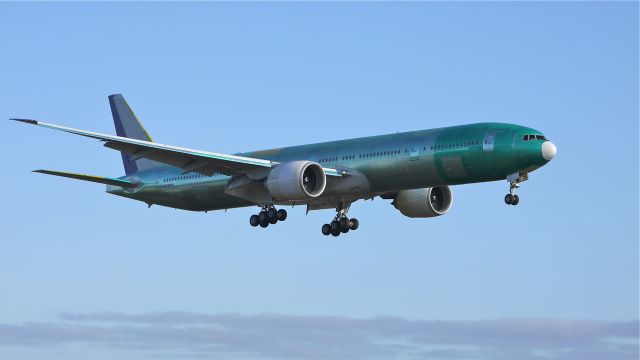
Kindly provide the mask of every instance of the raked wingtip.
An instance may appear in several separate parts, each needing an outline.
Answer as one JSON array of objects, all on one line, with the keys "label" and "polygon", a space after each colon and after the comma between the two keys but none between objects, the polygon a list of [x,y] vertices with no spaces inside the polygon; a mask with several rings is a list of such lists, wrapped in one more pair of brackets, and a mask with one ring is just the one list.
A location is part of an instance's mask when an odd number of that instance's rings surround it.
[{"label": "raked wingtip", "polygon": [[13,118],[9,118],[9,120],[14,121],[16,121],[30,124],[34,125],[38,125],[38,121],[37,120],[29,119]]}]

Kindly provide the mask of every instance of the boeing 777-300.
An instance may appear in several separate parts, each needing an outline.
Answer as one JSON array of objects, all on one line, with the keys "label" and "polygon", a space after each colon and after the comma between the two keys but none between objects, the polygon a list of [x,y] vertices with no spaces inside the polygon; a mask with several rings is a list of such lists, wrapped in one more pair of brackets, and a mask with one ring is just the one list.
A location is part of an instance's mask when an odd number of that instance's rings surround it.
[{"label": "boeing 777-300", "polygon": [[118,177],[104,177],[48,170],[34,170],[41,173],[105,184],[108,193],[145,202],[148,206],[157,205],[193,211],[209,211],[257,205],[262,210],[249,218],[250,226],[265,228],[287,218],[286,210],[274,207],[305,205],[307,210],[335,209],[336,213],[332,221],[322,226],[322,234],[336,236],[358,228],[359,220],[346,216],[351,204],[359,199],[371,199],[377,196],[389,200],[403,215],[414,218],[436,217],[447,213],[452,203],[451,185],[507,180],[510,188],[504,199],[506,204],[517,205],[520,197],[514,193],[520,183],[528,179],[528,174],[548,163],[556,155],[557,147],[540,132],[528,127],[503,123],[481,123],[407,132],[232,154],[225,154],[160,144],[153,141],[122,96],[118,94],[108,96],[117,136],[76,129],[29,119],[10,119],[100,140],[107,147],[121,152],[125,175]]}]

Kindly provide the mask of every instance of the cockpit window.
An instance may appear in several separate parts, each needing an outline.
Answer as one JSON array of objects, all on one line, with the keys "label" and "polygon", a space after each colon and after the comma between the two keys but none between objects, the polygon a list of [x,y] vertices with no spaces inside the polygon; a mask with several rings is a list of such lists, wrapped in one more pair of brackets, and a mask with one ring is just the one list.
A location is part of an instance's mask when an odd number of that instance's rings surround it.
[{"label": "cockpit window", "polygon": [[541,140],[546,141],[546,138],[542,135],[524,135],[523,138],[524,141],[536,140]]}]

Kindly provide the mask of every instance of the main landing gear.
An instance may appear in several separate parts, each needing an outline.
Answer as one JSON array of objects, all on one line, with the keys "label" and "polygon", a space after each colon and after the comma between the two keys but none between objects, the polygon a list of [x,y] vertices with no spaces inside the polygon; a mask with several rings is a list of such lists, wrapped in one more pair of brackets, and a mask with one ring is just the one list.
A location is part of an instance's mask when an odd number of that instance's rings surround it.
[{"label": "main landing gear", "polygon": [[250,225],[254,227],[261,226],[259,227],[266,228],[270,224],[275,224],[279,221],[283,221],[287,219],[287,214],[286,210],[282,209],[276,210],[273,205],[268,205],[262,206],[262,210],[259,214],[250,216]]},{"label": "main landing gear", "polygon": [[338,209],[333,221],[329,224],[324,224],[322,227],[322,234],[326,236],[331,235],[335,237],[339,236],[342,233],[346,233],[351,230],[356,230],[359,225],[359,221],[355,218],[349,219],[346,214],[348,210],[348,206],[347,208]]}]

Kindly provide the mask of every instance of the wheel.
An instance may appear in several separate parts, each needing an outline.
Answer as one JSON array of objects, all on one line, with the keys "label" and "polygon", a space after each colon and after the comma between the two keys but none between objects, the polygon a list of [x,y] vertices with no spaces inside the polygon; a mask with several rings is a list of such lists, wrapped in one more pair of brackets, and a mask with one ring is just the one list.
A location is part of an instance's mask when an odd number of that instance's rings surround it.
[{"label": "wheel", "polygon": [[341,234],[341,230],[339,229],[333,229],[335,230],[331,230],[331,235],[333,235],[335,237],[339,236]]},{"label": "wheel", "polygon": [[273,224],[277,223],[278,219],[277,212],[275,208],[269,208],[267,211],[267,216],[269,223]]},{"label": "wheel", "polygon": [[254,227],[258,226],[260,224],[260,220],[258,215],[251,215],[250,220],[250,225]]},{"label": "wheel", "polygon": [[339,231],[340,229],[340,225],[338,221],[335,220],[331,222],[330,226],[332,231],[337,230]]},{"label": "wheel", "polygon": [[277,212],[277,217],[279,221],[283,221],[286,220],[287,216],[287,211],[283,209],[279,209]]},{"label": "wheel", "polygon": [[345,233],[349,232],[350,228],[347,226],[346,228],[342,228],[340,229],[341,233]]},{"label": "wheel", "polygon": [[345,217],[343,217],[339,219],[339,223],[341,230],[345,230],[346,228],[348,231],[349,225],[349,219]]},{"label": "wheel", "polygon": [[350,224],[350,229],[352,230],[356,230],[358,227],[359,225],[359,221],[355,218],[351,218],[349,222]]},{"label": "wheel", "polygon": [[512,204],[514,197],[512,194],[507,194],[504,199],[505,203],[508,204]]},{"label": "wheel", "polygon": [[322,227],[322,234],[326,236],[330,235],[332,231],[331,229],[331,225],[327,224],[324,224]]},{"label": "wheel", "polygon": [[519,197],[518,195],[514,195],[513,200],[511,204],[512,205],[518,205],[519,201]]},{"label": "wheel", "polygon": [[259,217],[259,221],[260,223],[267,222],[268,224],[268,219],[266,211],[262,210],[258,215]]},{"label": "wheel", "polygon": [[269,225],[269,221],[267,220],[263,220],[265,221],[260,221],[259,225],[261,226],[259,227],[265,228]]}]

